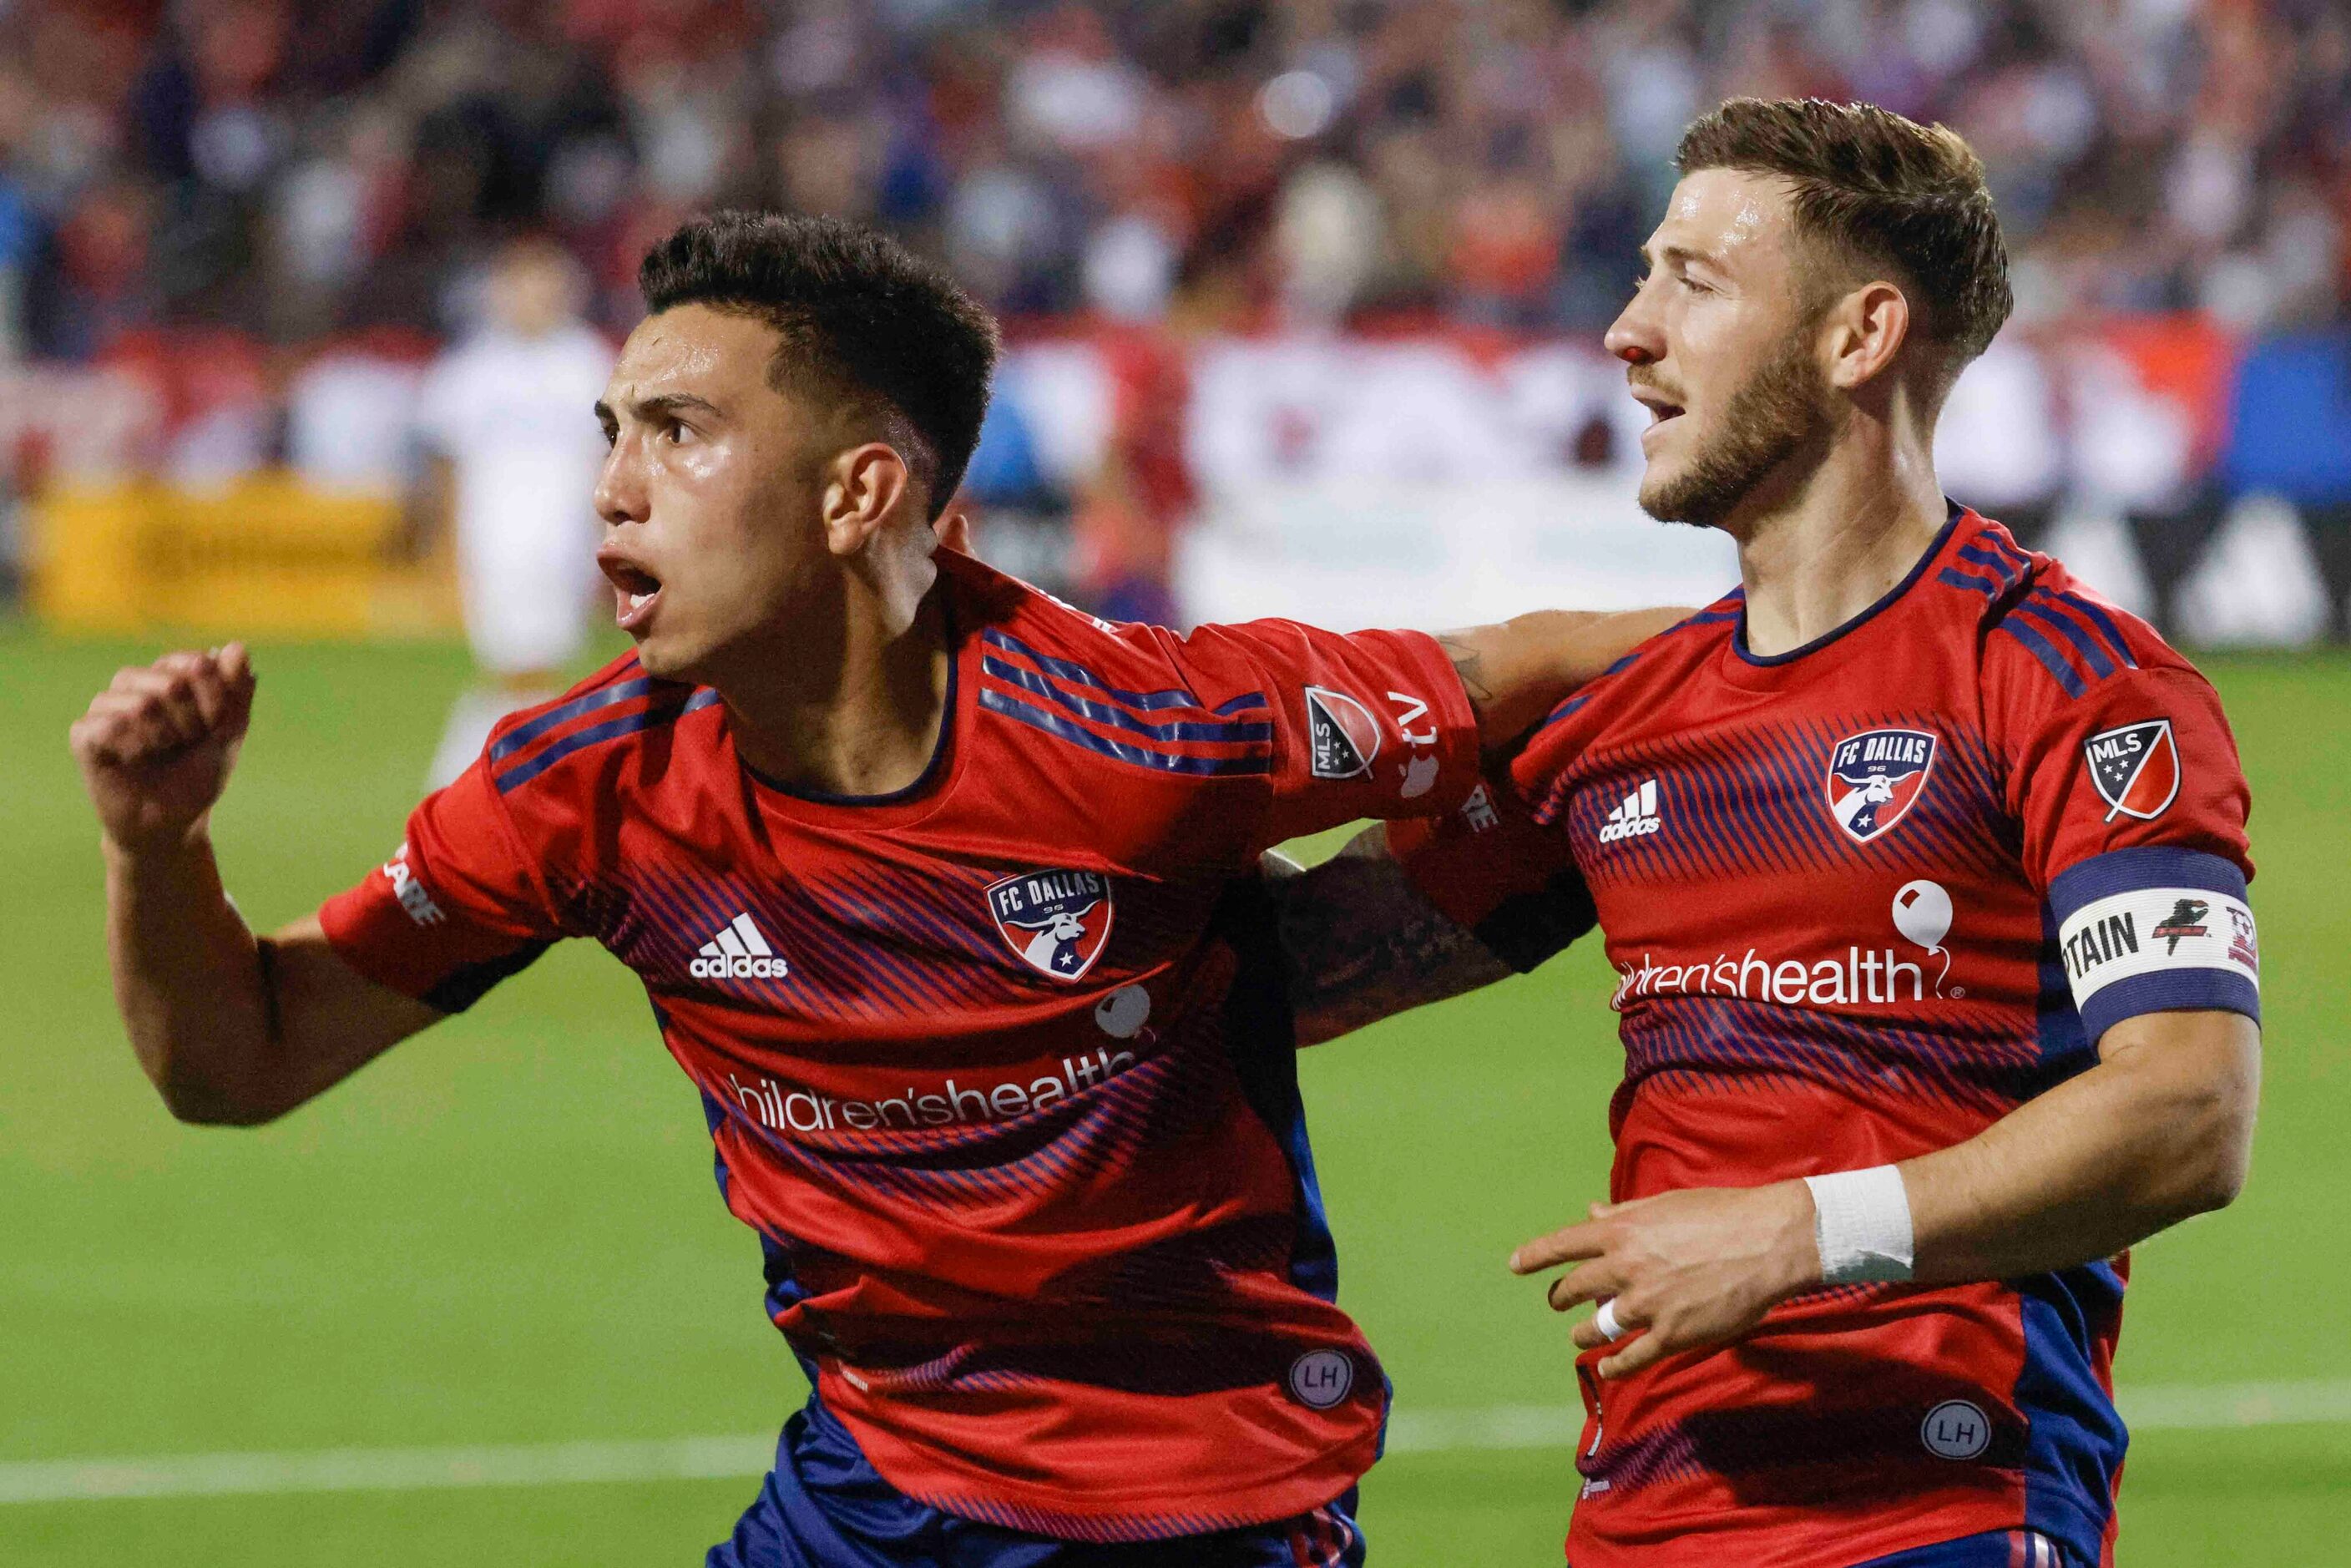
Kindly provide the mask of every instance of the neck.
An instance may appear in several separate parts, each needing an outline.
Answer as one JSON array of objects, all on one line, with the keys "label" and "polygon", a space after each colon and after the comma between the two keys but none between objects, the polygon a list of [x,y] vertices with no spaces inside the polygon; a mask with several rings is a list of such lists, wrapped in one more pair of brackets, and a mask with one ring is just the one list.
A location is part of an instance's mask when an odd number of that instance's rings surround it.
[{"label": "neck", "polygon": [[759,774],[793,789],[835,796],[883,796],[910,788],[925,773],[941,737],[952,653],[942,592],[935,588],[935,568],[925,559],[917,581],[879,585],[858,574],[843,575],[835,660],[810,659],[811,638],[795,634],[751,680],[732,682],[721,688],[737,751]]},{"label": "neck", "polygon": [[1798,649],[1836,630],[1876,603],[1907,575],[1930,546],[1948,516],[1926,440],[1899,435],[1883,422],[1856,420],[1807,474],[1760,499],[1756,510],[1728,524],[1738,541],[1745,595],[1745,632],[1749,652],[1768,657]]}]

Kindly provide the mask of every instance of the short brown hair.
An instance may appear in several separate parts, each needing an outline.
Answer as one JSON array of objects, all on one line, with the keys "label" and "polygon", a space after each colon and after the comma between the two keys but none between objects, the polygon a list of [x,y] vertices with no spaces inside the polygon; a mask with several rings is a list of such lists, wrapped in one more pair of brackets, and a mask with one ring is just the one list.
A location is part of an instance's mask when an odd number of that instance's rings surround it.
[{"label": "short brown hair", "polygon": [[1793,210],[1799,231],[1838,248],[1864,267],[1890,267],[1916,293],[1924,338],[1936,348],[1938,392],[1989,345],[2012,309],[2006,251],[1981,162],[1961,137],[1941,125],[1923,126],[1883,108],[1816,99],[1736,98],[1689,125],[1681,139],[1675,162],[1683,173],[1720,167],[1783,177],[1793,185]]}]

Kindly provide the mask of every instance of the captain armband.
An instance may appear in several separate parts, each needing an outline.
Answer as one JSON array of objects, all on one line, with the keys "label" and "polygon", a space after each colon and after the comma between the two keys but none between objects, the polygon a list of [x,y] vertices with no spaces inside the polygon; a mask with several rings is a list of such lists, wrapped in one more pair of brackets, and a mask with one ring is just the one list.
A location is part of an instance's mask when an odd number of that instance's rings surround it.
[{"label": "captain armband", "polygon": [[2204,855],[2172,851],[2163,861],[2145,850],[2102,856],[2062,875],[2052,888],[2060,954],[2076,1007],[2091,1040],[2126,1018],[2157,1010],[2229,1009],[2259,1019],[2258,937],[2241,875],[2234,866]]}]

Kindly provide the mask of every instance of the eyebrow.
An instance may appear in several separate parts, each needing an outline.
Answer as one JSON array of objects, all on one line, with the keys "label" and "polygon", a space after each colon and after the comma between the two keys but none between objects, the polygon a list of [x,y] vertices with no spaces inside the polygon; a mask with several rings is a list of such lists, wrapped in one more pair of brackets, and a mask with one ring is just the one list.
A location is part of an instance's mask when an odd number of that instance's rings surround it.
[{"label": "eyebrow", "polygon": [[[627,405],[639,419],[682,413],[699,413],[716,415],[722,412],[714,404],[701,397],[683,392],[665,392],[634,401]],[[595,403],[593,412],[600,423],[617,423],[611,406],[601,399]]]},{"label": "eyebrow", "polygon": [[1639,254],[1651,265],[1686,265],[1694,262],[1719,268],[1721,264],[1712,253],[1677,245],[1667,246],[1661,249],[1654,249],[1646,244]]}]

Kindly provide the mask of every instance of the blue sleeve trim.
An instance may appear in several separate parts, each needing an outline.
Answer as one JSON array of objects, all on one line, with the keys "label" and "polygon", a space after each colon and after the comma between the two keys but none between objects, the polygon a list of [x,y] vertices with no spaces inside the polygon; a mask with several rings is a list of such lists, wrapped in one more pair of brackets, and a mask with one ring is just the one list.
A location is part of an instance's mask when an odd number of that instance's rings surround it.
[{"label": "blue sleeve trim", "polygon": [[2223,894],[2242,901],[2247,899],[2247,879],[2237,863],[2210,852],[2168,845],[2147,845],[2112,851],[2073,864],[2052,879],[2046,898],[2059,925],[2088,904],[2115,894],[2149,888],[2185,886]]},{"label": "blue sleeve trim", "polygon": [[2094,1042],[2116,1023],[2144,1014],[2179,1010],[2220,1010],[2239,1013],[2259,1024],[2261,1016],[2258,988],[2242,975],[2221,968],[2199,967],[2160,970],[2125,978],[2105,986],[2094,996],[2081,1014],[2086,1036]]},{"label": "blue sleeve trim", "polygon": [[2093,601],[2078,593],[2065,592],[2056,596],[2064,602],[2085,616],[2098,627],[2111,644],[2116,656],[2124,667],[2135,669],[2140,667],[2129,649],[2128,641],[2113,619]]},{"label": "blue sleeve trim", "polygon": [[2015,606],[2015,613],[2030,616],[2065,639],[2084,657],[2094,680],[2103,681],[2116,674],[2118,667],[2098,641],[2094,632],[2034,599],[2028,598]]},{"label": "blue sleeve trim", "polygon": [[2078,699],[2085,689],[2084,682],[2050,642],[2037,631],[2021,624],[2011,615],[1994,629],[2013,638],[2024,646],[2047,671],[2069,697]]}]

